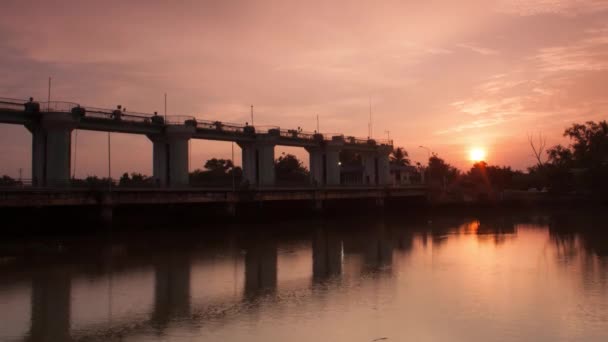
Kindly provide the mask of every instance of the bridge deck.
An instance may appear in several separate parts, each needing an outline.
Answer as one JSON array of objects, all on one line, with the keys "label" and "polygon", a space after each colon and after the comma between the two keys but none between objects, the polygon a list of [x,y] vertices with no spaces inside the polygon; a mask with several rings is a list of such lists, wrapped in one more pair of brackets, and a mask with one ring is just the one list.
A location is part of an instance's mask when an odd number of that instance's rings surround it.
[{"label": "bridge deck", "polygon": [[371,187],[300,188],[269,188],[246,191],[221,188],[153,189],[133,189],[117,188],[110,191],[106,190],[30,188],[8,188],[0,189],[0,207],[37,207],[60,206],[113,205],[162,204],[211,203],[236,203],[249,202],[327,200],[354,199],[376,199],[414,197],[425,197],[427,192],[425,186],[409,186],[407,187],[389,187],[385,188]]},{"label": "bridge deck", "polygon": [[[260,135],[273,137],[276,145],[303,147],[315,147],[323,143],[339,139],[346,149],[372,150],[378,146],[393,146],[392,140],[361,138],[339,134],[323,134],[316,132],[305,132],[299,129],[282,129],[278,127],[259,127],[216,121],[203,120],[192,116],[177,115],[165,116],[160,116],[153,114],[141,113],[81,106],[75,103],[63,102],[48,102],[35,103],[23,100],[0,98],[0,123],[26,125],[34,123],[43,115],[52,115],[58,113],[69,113],[74,116],[76,128],[84,130],[150,135],[162,133],[165,127],[169,125],[188,125],[196,127],[193,139],[244,142],[254,141]],[[34,103],[35,110],[25,110]]]}]

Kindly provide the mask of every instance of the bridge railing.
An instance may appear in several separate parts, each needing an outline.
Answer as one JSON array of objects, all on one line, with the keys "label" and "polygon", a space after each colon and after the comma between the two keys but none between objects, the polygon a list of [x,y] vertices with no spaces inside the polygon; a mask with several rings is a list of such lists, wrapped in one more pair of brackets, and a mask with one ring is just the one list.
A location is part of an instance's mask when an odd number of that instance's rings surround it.
[{"label": "bridge railing", "polygon": [[9,98],[0,98],[0,108],[4,110],[19,111],[23,111],[24,109],[24,104],[28,101],[26,100],[17,99]]},{"label": "bridge railing", "polygon": [[315,133],[301,131],[296,129],[280,129],[280,136],[284,138],[295,139],[314,140],[315,138]]},{"label": "bridge railing", "polygon": [[213,131],[217,133],[238,134],[242,134],[247,133],[248,128],[250,131],[250,133],[254,133],[255,129],[251,126],[243,125],[234,123],[196,119],[197,125],[197,129],[205,130],[209,131]]},{"label": "bridge railing", "polygon": [[167,116],[166,119],[165,124],[170,125],[189,125],[197,127],[198,123],[195,117],[194,116],[180,115],[170,115],[172,116]]},{"label": "bridge railing", "polygon": [[[123,109],[110,109],[91,107],[82,107],[76,103],[59,101],[39,102],[29,109],[34,108],[34,112],[61,112],[74,113],[77,108],[82,110],[81,115],[92,118],[148,124],[171,125],[192,125],[201,130],[210,130],[227,134],[245,134],[264,133],[290,139],[335,141],[342,140],[347,144],[373,146],[392,146],[394,141],[386,139],[377,139],[359,138],[352,136],[345,136],[339,133],[317,133],[305,132],[298,129],[282,129],[277,126],[253,126],[217,121],[202,120],[191,116],[181,115],[163,116],[127,111]],[[28,111],[29,101],[9,98],[0,98],[0,108],[5,110]]]},{"label": "bridge railing", "polygon": [[151,123],[155,123],[153,119],[154,115],[142,113],[126,111],[122,111],[118,109],[107,109],[91,107],[84,107],[86,117],[105,119],[110,120],[131,122],[151,124]]},{"label": "bridge railing", "polygon": [[39,102],[40,106],[40,112],[64,112],[69,113],[73,110],[72,109],[80,106],[76,103],[67,102],[61,101],[52,101],[50,102]]}]

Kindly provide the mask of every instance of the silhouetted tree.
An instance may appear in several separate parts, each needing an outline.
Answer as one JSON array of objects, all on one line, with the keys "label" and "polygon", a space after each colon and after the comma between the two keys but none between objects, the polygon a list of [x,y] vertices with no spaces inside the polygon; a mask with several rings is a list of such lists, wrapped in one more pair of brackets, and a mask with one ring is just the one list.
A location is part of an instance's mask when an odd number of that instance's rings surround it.
[{"label": "silhouetted tree", "polygon": [[283,153],[275,162],[275,176],[278,181],[301,182],[309,182],[309,174],[308,170],[304,167],[302,163],[295,155]]},{"label": "silhouetted tree", "polygon": [[570,138],[572,143],[567,147],[556,145],[547,151],[549,160],[546,180],[553,191],[568,191],[576,188],[581,189],[587,189],[603,196],[608,190],[608,181],[605,176],[608,172],[608,123],[604,121],[597,122],[589,121],[583,124],[575,123],[564,131],[564,136]]},{"label": "silhouetted tree", "polygon": [[443,159],[439,158],[435,153],[429,158],[428,167],[426,171],[429,182],[439,184],[446,184],[453,182],[457,178],[460,173],[458,169],[447,163]]},{"label": "silhouetted tree", "polygon": [[131,175],[125,172],[119,180],[119,186],[124,187],[151,187],[155,185],[154,180],[152,177],[147,176],[140,173],[131,173]]},{"label": "silhouetted tree", "polygon": [[511,188],[514,177],[522,172],[514,171],[509,167],[504,167],[488,165],[486,162],[480,161],[482,162],[475,163],[466,176],[470,182],[478,186],[484,186],[489,191],[501,191],[508,188]]},{"label": "silhouetted tree", "polygon": [[10,177],[6,175],[3,175],[0,179],[0,186],[12,186],[21,185],[21,182]]},{"label": "silhouetted tree", "polygon": [[229,169],[233,168],[233,164],[232,160],[220,159],[213,158],[211,159],[206,161],[204,168],[211,172],[219,174],[225,174]]},{"label": "silhouetted tree", "polygon": [[242,180],[242,167],[235,167],[231,159],[221,159],[213,158],[206,161],[204,165],[204,170],[196,169],[189,174],[190,184],[194,186],[230,186],[233,182],[236,184],[240,184]]},{"label": "silhouetted tree", "polygon": [[410,165],[410,161],[408,153],[405,149],[401,147],[398,147],[393,149],[390,156],[389,156],[391,164],[397,166],[405,166]]}]

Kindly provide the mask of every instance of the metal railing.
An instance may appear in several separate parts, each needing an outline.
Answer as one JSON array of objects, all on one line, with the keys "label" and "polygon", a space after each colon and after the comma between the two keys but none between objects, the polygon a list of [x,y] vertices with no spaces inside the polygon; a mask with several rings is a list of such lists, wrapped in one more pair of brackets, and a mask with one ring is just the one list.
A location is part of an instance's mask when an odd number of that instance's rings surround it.
[{"label": "metal railing", "polygon": [[23,111],[25,110],[25,106],[24,104],[28,101],[26,100],[17,99],[9,98],[0,98],[0,107],[2,110],[19,111]]},{"label": "metal railing", "polygon": [[49,102],[39,102],[40,108],[40,112],[64,112],[68,113],[72,112],[72,109],[80,106],[76,103],[67,102],[59,101],[53,101]]},{"label": "metal railing", "polygon": [[377,139],[359,138],[352,136],[345,136],[339,133],[317,133],[305,132],[298,129],[282,129],[277,126],[253,126],[217,121],[201,120],[192,116],[182,115],[162,116],[151,114],[126,111],[120,108],[108,109],[84,106],[75,103],[59,101],[43,102],[32,102],[25,100],[6,98],[0,98],[0,109],[15,111],[21,111],[33,113],[40,112],[61,112],[77,114],[83,117],[126,122],[156,125],[191,125],[202,131],[211,131],[222,134],[251,135],[257,133],[274,135],[286,139],[314,141],[330,141],[343,140],[346,144],[366,146],[393,146],[393,140]]}]

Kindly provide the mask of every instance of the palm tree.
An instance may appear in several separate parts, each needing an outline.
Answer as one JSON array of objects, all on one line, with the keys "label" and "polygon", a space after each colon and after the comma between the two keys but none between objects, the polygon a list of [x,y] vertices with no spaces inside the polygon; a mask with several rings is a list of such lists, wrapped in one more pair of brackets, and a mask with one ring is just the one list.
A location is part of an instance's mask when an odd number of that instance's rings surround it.
[{"label": "palm tree", "polygon": [[393,149],[390,156],[390,160],[391,164],[398,166],[405,166],[410,165],[410,161],[409,156],[407,152],[404,148],[400,147],[398,147]]}]

